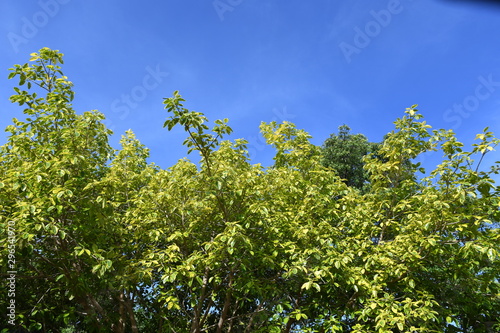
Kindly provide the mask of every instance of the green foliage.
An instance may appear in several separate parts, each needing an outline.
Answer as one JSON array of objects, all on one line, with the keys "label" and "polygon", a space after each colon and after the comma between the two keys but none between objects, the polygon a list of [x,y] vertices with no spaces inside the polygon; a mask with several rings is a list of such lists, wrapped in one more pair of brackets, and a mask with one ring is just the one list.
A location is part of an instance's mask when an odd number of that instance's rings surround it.
[{"label": "green foliage", "polygon": [[350,134],[350,129],[347,125],[343,125],[338,128],[338,134],[331,134],[329,138],[324,141],[322,148],[322,164],[326,167],[333,169],[349,186],[365,190],[368,184],[369,174],[364,168],[363,158],[371,153],[376,154],[379,144],[369,142],[365,136],[361,134]]},{"label": "green foliage", "polygon": [[[499,171],[497,165],[486,171],[480,165],[483,157],[499,143],[487,129],[476,137],[479,141],[468,152],[451,131],[431,130],[414,106],[405,113],[374,154],[363,157],[364,179],[358,184],[322,165],[322,150],[309,142],[310,136],[290,123],[263,123],[260,128],[268,144],[276,149],[274,165],[267,168],[249,161],[245,139],[223,140],[232,131],[225,120],[217,120],[211,130],[203,113],[186,110],[179,92],[163,101],[169,117],[163,126],[171,129],[179,125],[186,131],[188,152],[197,151],[202,159],[198,165],[185,158],[166,170],[147,163],[148,151],[129,130],[121,139],[121,150],[114,151],[108,144],[109,131],[101,123],[103,116],[96,111],[76,114],[71,107],[71,83],[61,73],[62,54],[45,48],[32,55],[32,64],[14,67],[8,77],[20,80],[12,101],[26,106],[25,119],[8,126],[8,142],[0,148],[0,223],[4,231],[12,221],[16,226],[16,264],[17,274],[16,305],[18,329],[27,331],[212,332],[493,332],[500,316],[500,277],[499,188],[491,177]],[[442,150],[443,162],[420,181],[415,174],[424,170],[413,160],[422,152]],[[2,274],[6,274],[8,232],[0,237]],[[366,145],[365,139],[342,132],[348,148]],[[0,302],[9,298],[3,288]],[[359,185],[369,182],[361,192]]]}]

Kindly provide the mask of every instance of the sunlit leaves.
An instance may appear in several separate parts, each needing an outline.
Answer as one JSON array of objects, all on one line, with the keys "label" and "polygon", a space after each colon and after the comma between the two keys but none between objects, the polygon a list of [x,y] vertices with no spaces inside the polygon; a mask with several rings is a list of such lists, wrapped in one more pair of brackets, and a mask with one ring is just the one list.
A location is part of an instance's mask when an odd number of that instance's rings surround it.
[{"label": "sunlit leaves", "polygon": [[[109,132],[102,123],[103,115],[95,111],[78,114],[71,108],[71,85],[58,66],[63,62],[61,53],[46,49],[32,55],[31,64],[15,65],[8,77],[20,79],[11,100],[25,107],[25,117],[8,126],[8,141],[0,149],[0,224],[5,230],[11,221],[16,224],[18,270],[30,278],[20,291],[19,316],[24,326],[47,330],[77,322],[80,330],[111,331],[119,322],[132,330],[134,320],[143,331],[191,331],[304,332],[436,332],[460,330],[479,331],[499,317],[499,191],[493,177],[499,167],[482,168],[483,157],[499,143],[486,128],[470,152],[450,131],[430,129],[414,106],[408,109],[376,153],[362,160],[371,184],[362,192],[322,165],[321,150],[309,142],[311,135],[289,123],[262,123],[261,130],[266,142],[276,149],[274,165],[267,167],[250,163],[245,139],[222,140],[232,132],[227,119],[216,120],[211,128],[203,113],[187,110],[179,91],[163,101],[169,116],[163,126],[170,130],[179,125],[186,133],[186,151],[198,150],[202,158],[199,165],[183,158],[166,170],[147,162],[149,151],[129,130],[122,136],[120,150],[114,151],[108,144]],[[421,153],[440,150],[444,160],[429,174],[414,159]],[[8,237],[0,239],[5,254]],[[415,173],[424,172],[426,177],[420,180]]]}]

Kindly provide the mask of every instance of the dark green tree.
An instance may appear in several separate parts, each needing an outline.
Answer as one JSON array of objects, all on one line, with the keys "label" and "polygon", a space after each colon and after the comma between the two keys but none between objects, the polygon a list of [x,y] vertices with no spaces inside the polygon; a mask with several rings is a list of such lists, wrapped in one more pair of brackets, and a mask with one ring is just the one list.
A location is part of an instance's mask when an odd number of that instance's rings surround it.
[{"label": "dark green tree", "polygon": [[375,153],[379,144],[371,142],[362,134],[351,134],[348,126],[344,124],[338,128],[338,134],[332,134],[324,142],[322,148],[322,163],[324,166],[335,170],[348,186],[355,187],[361,189],[367,185],[368,181],[368,173],[364,168],[363,157],[370,153]]}]

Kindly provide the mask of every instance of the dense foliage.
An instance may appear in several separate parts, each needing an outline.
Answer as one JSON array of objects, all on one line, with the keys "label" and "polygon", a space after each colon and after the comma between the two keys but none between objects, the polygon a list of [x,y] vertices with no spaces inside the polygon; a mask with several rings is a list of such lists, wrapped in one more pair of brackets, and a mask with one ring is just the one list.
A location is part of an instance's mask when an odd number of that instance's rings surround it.
[{"label": "dense foliage", "polygon": [[[377,156],[367,155],[363,161],[370,186],[365,192],[322,165],[322,149],[311,144],[307,133],[290,123],[263,123],[260,128],[268,144],[275,148],[274,166],[266,167],[249,162],[245,139],[223,140],[231,131],[226,119],[216,121],[211,129],[203,114],[186,109],[178,92],[163,101],[170,116],[163,125],[169,129],[179,125],[187,131],[186,148],[201,155],[199,164],[184,158],[167,170],[147,163],[148,151],[129,131],[121,139],[122,148],[115,152],[108,144],[109,131],[102,123],[103,115],[96,111],[77,114],[72,107],[72,83],[61,73],[62,53],[45,48],[32,55],[31,63],[12,67],[9,77],[20,79],[11,101],[24,107],[25,118],[7,126],[8,140],[0,149],[0,208],[2,277],[8,278],[8,226],[15,225],[16,311],[15,328],[2,316],[2,328],[46,332],[465,332],[493,332],[500,316],[500,274],[499,189],[491,177],[499,170],[480,166],[474,159],[480,160],[499,143],[487,129],[477,136],[478,142],[468,152],[450,130],[431,130],[414,107],[407,109],[377,151]],[[423,178],[416,175],[423,170],[414,158],[427,151],[442,151],[443,161]],[[0,290],[3,310],[9,300],[6,289]]]},{"label": "dense foliage", "polygon": [[363,158],[371,153],[375,155],[379,147],[377,143],[369,142],[367,138],[362,134],[351,134],[350,129],[347,125],[343,125],[338,128],[338,134],[332,134],[324,142],[322,148],[322,164],[326,167],[331,168],[346,182],[348,186],[363,189],[369,184],[369,176],[364,166]]}]

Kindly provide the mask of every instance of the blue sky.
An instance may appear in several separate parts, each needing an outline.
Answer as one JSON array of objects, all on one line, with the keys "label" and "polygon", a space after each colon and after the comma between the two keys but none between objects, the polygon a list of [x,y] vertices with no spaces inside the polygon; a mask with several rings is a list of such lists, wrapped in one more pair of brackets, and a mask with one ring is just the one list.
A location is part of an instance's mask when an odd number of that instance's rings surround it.
[{"label": "blue sky", "polygon": [[[151,160],[165,169],[187,154],[181,143],[186,136],[179,128],[169,132],[161,126],[167,116],[161,101],[178,89],[187,101],[187,108],[205,113],[210,120],[228,117],[234,130],[233,138],[244,137],[250,141],[249,148],[254,162],[271,163],[272,149],[264,147],[258,128],[261,121],[291,121],[311,134],[313,143],[319,145],[342,124],[350,125],[353,133],[363,133],[372,141],[380,141],[385,134],[393,129],[393,123],[411,104],[419,104],[419,109],[434,128],[454,129],[460,140],[469,143],[487,125],[500,137],[500,7],[490,2],[438,0],[354,0],[344,1],[322,0],[309,1],[229,0],[100,1],[92,0],[5,0],[0,3],[0,93],[0,124],[3,128],[21,114],[21,109],[7,101],[16,82],[7,79],[8,68],[28,61],[30,53],[46,47],[60,50],[65,56],[64,72],[74,84],[75,96],[74,107],[79,112],[96,109],[106,115],[108,125],[115,133],[110,142],[117,148],[120,135],[131,128],[140,140],[151,149]],[[5,142],[5,134],[1,133],[0,142]],[[490,161],[498,158],[491,153]]]}]

